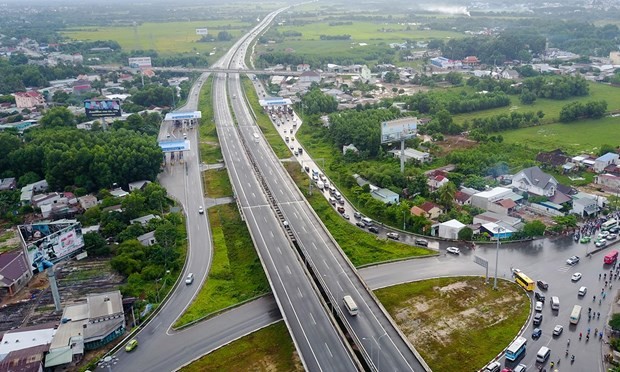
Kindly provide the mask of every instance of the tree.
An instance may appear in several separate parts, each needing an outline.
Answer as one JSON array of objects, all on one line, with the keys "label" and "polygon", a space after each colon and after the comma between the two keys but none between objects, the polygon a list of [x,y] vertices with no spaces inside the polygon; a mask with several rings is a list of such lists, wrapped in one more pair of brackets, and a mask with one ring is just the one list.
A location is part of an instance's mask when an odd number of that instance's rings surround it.
[{"label": "tree", "polygon": [[608,323],[611,328],[616,331],[620,331],[620,313],[614,313]]},{"label": "tree", "polygon": [[528,237],[532,237],[543,236],[546,229],[546,227],[544,223],[539,220],[531,220],[533,221],[526,222],[523,228],[523,234]]},{"label": "tree", "polygon": [[453,182],[450,181],[440,187],[437,191],[438,199],[439,203],[443,206],[449,211],[452,207],[457,189]]},{"label": "tree", "polygon": [[99,233],[95,232],[90,232],[83,235],[84,242],[84,246],[89,255],[94,257],[101,256],[106,256],[110,254],[110,250],[105,240]]},{"label": "tree", "polygon": [[68,126],[73,127],[75,124],[75,118],[73,114],[65,107],[55,107],[46,112],[46,113],[39,121],[43,126],[48,128],[57,127],[66,127]]},{"label": "tree", "polygon": [[458,239],[460,240],[467,241],[471,241],[473,236],[473,230],[470,228],[466,226],[467,227],[463,227],[458,233]]},{"label": "tree", "polygon": [[600,156],[605,155],[605,154],[610,152],[612,153],[616,153],[617,151],[617,149],[612,145],[606,144],[602,144],[598,152],[599,157]]}]

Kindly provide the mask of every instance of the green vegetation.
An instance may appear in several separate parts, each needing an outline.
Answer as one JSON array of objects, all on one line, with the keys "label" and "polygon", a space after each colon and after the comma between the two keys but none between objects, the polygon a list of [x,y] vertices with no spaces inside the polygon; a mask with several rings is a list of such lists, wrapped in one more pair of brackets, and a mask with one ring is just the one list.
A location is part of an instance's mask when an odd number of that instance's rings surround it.
[{"label": "green vegetation", "polygon": [[511,131],[503,132],[502,135],[506,143],[527,144],[528,147],[544,150],[551,150],[560,148],[570,153],[588,152],[592,152],[596,153],[598,148],[605,143],[620,143],[620,131],[617,130],[618,118],[608,117],[600,119],[595,119],[583,120],[567,124],[558,123],[535,127],[524,128]]},{"label": "green vegetation", "polygon": [[200,158],[202,162],[209,164],[217,163],[222,161],[222,156],[214,120],[214,114],[212,105],[213,99],[212,95],[213,81],[213,75],[211,75],[204,84],[199,97],[199,109],[201,112],[202,117],[200,120],[199,134],[200,150]]},{"label": "green vegetation", "polygon": [[134,27],[129,26],[111,27],[82,27],[78,29],[63,31],[61,35],[76,40],[113,40],[119,43],[123,50],[154,50],[163,54],[171,54],[189,52],[208,54],[212,51],[217,50],[226,51],[232,42],[217,42],[199,43],[201,36],[196,34],[195,29],[207,27],[211,34],[225,28],[235,38],[242,34],[251,24],[234,20],[216,20],[214,21],[170,22],[152,23],[146,22]]},{"label": "green vegetation", "polygon": [[252,83],[245,75],[242,79],[244,91],[253,111],[256,115],[256,122],[266,139],[278,158],[288,158],[292,155],[290,150],[274,126],[267,114],[265,114],[259,103],[259,99]]},{"label": "green vegetation", "polygon": [[213,239],[213,257],[208,279],[194,300],[183,315],[179,319],[174,326],[179,327],[204,318],[218,311],[267,293],[270,289],[245,222],[241,219],[234,203],[212,207],[208,211]]},{"label": "green vegetation", "polygon": [[[387,239],[381,239],[372,234],[360,229],[346,221],[328,202],[321,194],[315,191],[310,195],[304,193],[313,208],[337,242],[355,266],[359,266],[386,261],[423,256],[433,254],[431,250],[407,245]],[[302,171],[297,163],[284,163],[285,167],[301,190],[307,190],[309,179],[306,173]]]},{"label": "green vegetation", "polygon": [[218,169],[216,170],[208,170],[203,173],[203,177],[204,189],[207,197],[216,198],[230,196],[234,195],[233,194],[232,186],[228,177],[228,174],[225,169]]},{"label": "green vegetation", "polygon": [[266,372],[273,371],[303,371],[303,367],[297,356],[294,345],[284,322],[280,321],[244,337],[203,357],[180,370],[184,372],[191,372],[248,371]]},{"label": "green vegetation", "polygon": [[454,371],[477,370],[481,368],[510,344],[528,318],[530,307],[530,301],[526,294],[514,283],[502,280],[498,282],[499,290],[495,291],[479,277],[453,277],[427,280],[395,286],[375,291],[380,301],[433,371]]}]

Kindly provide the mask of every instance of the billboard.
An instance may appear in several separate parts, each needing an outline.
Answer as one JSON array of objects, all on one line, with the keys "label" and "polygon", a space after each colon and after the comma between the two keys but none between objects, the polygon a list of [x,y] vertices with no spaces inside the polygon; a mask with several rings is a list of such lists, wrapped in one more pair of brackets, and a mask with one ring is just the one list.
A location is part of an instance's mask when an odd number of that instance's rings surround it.
[{"label": "billboard", "polygon": [[86,116],[90,119],[94,118],[107,117],[116,117],[121,116],[121,111],[120,100],[116,99],[104,99],[102,100],[85,100],[84,103],[85,112]]},{"label": "billboard", "polygon": [[128,63],[129,67],[136,68],[148,68],[152,67],[151,57],[131,57],[133,58],[128,58]]},{"label": "billboard", "polygon": [[381,123],[381,143],[397,142],[399,141],[408,139],[415,136],[417,131],[417,125],[418,121],[416,117],[409,117]]},{"label": "billboard", "polygon": [[208,32],[207,28],[196,28],[196,34],[199,35],[207,35],[208,33]]},{"label": "billboard", "polygon": [[31,267],[34,272],[40,272],[54,263],[59,261],[75,252],[84,246],[84,241],[81,229],[81,224],[74,220],[62,222],[38,223],[19,225],[19,230],[26,252]]}]

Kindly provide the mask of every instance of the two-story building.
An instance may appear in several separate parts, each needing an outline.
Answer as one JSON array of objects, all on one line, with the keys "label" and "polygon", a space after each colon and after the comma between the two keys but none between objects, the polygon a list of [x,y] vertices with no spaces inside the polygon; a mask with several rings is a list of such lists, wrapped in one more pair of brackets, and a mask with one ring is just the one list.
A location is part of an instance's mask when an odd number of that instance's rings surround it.
[{"label": "two-story building", "polygon": [[544,172],[539,167],[536,166],[524,169],[513,176],[512,182],[511,186],[527,193],[539,196],[552,197],[555,193],[557,189],[558,181],[552,176]]}]

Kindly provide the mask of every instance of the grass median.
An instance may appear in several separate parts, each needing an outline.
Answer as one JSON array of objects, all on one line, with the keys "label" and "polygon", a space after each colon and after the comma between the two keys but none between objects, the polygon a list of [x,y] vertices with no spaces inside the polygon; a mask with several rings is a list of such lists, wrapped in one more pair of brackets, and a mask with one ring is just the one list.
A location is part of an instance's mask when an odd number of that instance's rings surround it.
[{"label": "grass median", "polygon": [[213,257],[210,271],[206,282],[197,296],[185,312],[173,326],[177,328],[197,320],[205,318],[225,308],[239,304],[243,302],[270,292],[270,288],[247,228],[245,223],[241,219],[234,203],[212,207],[208,211],[213,239]]},{"label": "grass median", "polygon": [[513,282],[502,280],[498,282],[499,290],[494,291],[491,284],[485,284],[483,277],[452,277],[420,281],[386,288],[375,291],[376,295],[409,340],[433,371],[469,371],[478,370],[495,357],[507,347],[528,319],[530,308],[530,299],[521,288]]},{"label": "grass median", "polygon": [[204,84],[200,92],[199,101],[199,108],[201,112],[199,140],[200,154],[201,161],[208,164],[214,164],[222,161],[222,155],[219,143],[214,119],[212,90],[213,84],[213,75],[211,75]]},{"label": "grass median", "polygon": [[235,341],[225,347],[219,349],[203,357],[180,370],[184,372],[237,371],[300,371],[304,370],[284,322],[280,321]]},{"label": "grass median", "polygon": [[[314,191],[312,195],[304,194],[317,214],[321,219],[334,238],[355,266],[359,266],[393,260],[429,255],[435,252],[428,249],[408,245],[391,240],[379,238],[358,228],[347,221],[338,213],[318,191]],[[301,190],[307,190],[309,179],[306,173],[302,171],[299,164],[290,162],[283,164]]]},{"label": "grass median", "polygon": [[250,79],[245,76],[242,79],[243,87],[247,98],[250,104],[252,109],[256,115],[256,122],[266,139],[278,158],[288,158],[293,155],[287,145],[282,138],[268,116],[263,110],[259,103],[259,98]]},{"label": "grass median", "polygon": [[233,196],[233,192],[231,183],[228,176],[227,170],[223,168],[221,169],[214,169],[203,172],[203,177],[204,189],[207,196],[211,198],[217,198],[229,196]]}]

